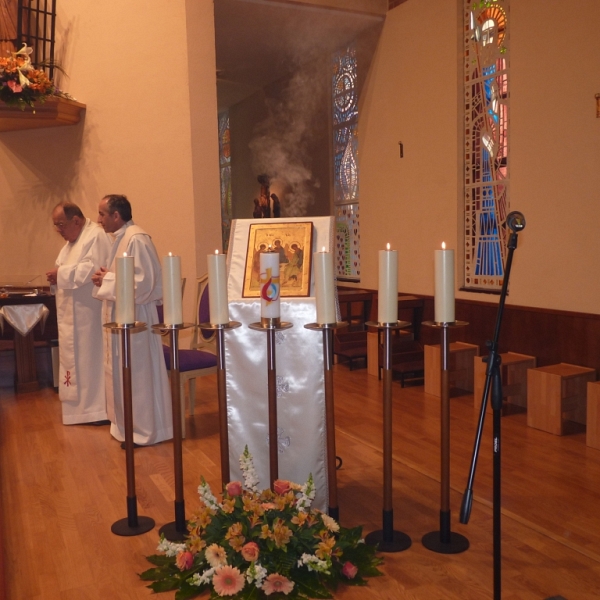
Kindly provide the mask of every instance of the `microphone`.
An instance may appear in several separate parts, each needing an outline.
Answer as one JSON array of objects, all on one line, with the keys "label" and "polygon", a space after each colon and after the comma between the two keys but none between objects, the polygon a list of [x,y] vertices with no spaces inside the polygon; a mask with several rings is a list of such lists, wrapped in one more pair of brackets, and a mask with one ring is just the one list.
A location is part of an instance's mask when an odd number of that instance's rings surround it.
[{"label": "microphone", "polygon": [[514,211],[508,214],[506,218],[506,225],[513,233],[517,233],[521,231],[525,228],[526,222],[524,215],[520,212]]}]

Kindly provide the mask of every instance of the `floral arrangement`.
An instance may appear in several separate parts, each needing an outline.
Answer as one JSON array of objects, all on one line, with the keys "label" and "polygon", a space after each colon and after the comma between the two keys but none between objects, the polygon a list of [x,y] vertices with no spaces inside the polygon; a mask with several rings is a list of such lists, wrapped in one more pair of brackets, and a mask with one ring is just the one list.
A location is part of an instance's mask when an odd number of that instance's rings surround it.
[{"label": "floral arrangement", "polygon": [[361,537],[362,528],[346,529],[326,514],[310,508],[315,492],[312,474],[304,485],[276,479],[273,490],[258,491],[258,479],[247,446],[240,459],[245,487],[238,481],[228,483],[219,502],[203,478],[199,487],[200,507],[188,523],[188,536],[184,543],[172,543],[161,537],[158,550],[164,554],[146,557],[155,566],[141,574],[141,579],[154,582],[149,587],[155,592],[176,590],[175,600],[185,600],[209,591],[211,599],[231,597],[237,600],[259,600],[272,595],[276,598],[285,596],[291,599],[329,598],[340,582],[352,585],[366,585],[365,577],[382,574],[376,567],[382,562],[375,554],[375,548],[366,545]]},{"label": "floral arrangement", "polygon": [[26,106],[33,108],[35,102],[43,103],[49,96],[54,95],[69,97],[58,90],[43,70],[34,68],[30,60],[31,48],[24,44],[19,51],[11,53],[9,57],[0,57],[0,100],[9,105],[16,106],[24,110]]}]

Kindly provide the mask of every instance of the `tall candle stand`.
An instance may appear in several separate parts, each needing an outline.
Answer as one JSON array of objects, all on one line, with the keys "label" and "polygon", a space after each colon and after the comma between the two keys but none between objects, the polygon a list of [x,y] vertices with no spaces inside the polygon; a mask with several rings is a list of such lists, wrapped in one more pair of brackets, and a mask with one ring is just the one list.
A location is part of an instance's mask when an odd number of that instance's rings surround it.
[{"label": "tall candle stand", "polygon": [[367,322],[366,325],[383,331],[384,338],[383,349],[383,457],[384,467],[383,480],[383,529],[369,533],[365,538],[365,542],[371,545],[377,545],[379,550],[383,552],[398,552],[408,549],[412,543],[411,538],[406,534],[393,529],[392,475],[392,351],[391,334],[392,330],[408,327],[411,323],[404,321],[398,321],[394,323],[385,323]]},{"label": "tall candle stand", "polygon": [[124,426],[127,486],[127,517],[113,523],[111,530],[114,534],[124,536],[133,536],[145,533],[154,528],[155,523],[153,518],[137,515],[137,501],[135,485],[133,426],[131,359],[130,333],[144,330],[146,323],[138,322],[130,324],[120,324],[113,322],[103,325],[114,333],[119,331],[121,336],[122,360],[123,395]]},{"label": "tall candle stand", "polygon": [[337,492],[336,457],[333,377],[333,334],[335,329],[345,327],[349,324],[344,322],[336,323],[322,324],[314,323],[306,324],[305,328],[316,331],[322,331],[323,337],[323,351],[326,419],[327,453],[327,461],[329,500],[328,515],[339,522],[339,510]]},{"label": "tall candle stand", "polygon": [[277,397],[276,374],[276,350],[275,337],[276,331],[288,329],[294,326],[290,323],[281,321],[277,318],[264,318],[259,322],[250,324],[249,327],[254,330],[266,332],[267,336],[268,392],[268,408],[269,452],[270,478],[270,487],[273,488],[274,481],[278,478],[278,456],[277,421]]},{"label": "tall candle stand", "polygon": [[240,327],[242,323],[235,321],[229,321],[228,323],[222,324],[217,324],[203,323],[198,326],[203,329],[216,331],[217,349],[217,372],[219,419],[220,441],[221,473],[222,485],[225,486],[230,480],[229,444],[228,437],[227,401],[226,378],[225,350],[224,339],[224,335],[226,331]]},{"label": "tall candle stand", "polygon": [[170,342],[170,380],[172,407],[174,472],[175,482],[175,499],[174,503],[175,515],[175,521],[167,523],[159,529],[159,533],[165,536],[167,540],[175,542],[184,540],[188,532],[185,516],[185,505],[183,487],[182,442],[182,426],[179,357],[179,348],[178,343],[179,331],[193,327],[193,323],[169,324],[160,323],[152,325],[152,329],[157,330],[162,333],[169,332]]},{"label": "tall candle stand", "polygon": [[469,541],[465,536],[451,531],[450,492],[450,410],[449,359],[449,343],[448,330],[461,327],[468,326],[468,322],[458,321],[447,323],[439,323],[427,320],[423,325],[439,329],[441,338],[440,350],[441,356],[441,473],[441,491],[440,530],[425,534],[422,539],[422,544],[428,549],[437,553],[454,554],[466,551],[469,547]]}]

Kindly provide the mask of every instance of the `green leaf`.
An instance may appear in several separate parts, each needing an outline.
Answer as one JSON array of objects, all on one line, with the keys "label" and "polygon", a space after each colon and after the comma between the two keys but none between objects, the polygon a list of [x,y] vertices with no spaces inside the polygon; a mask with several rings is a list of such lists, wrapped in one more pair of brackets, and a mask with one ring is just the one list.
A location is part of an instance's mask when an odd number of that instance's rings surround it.
[{"label": "green leaf", "polygon": [[163,555],[150,555],[145,558],[152,564],[159,566],[167,565],[170,564],[175,565],[175,557],[170,557]]},{"label": "green leaf", "polygon": [[156,581],[161,579],[170,577],[174,575],[173,571],[171,569],[159,568],[151,568],[144,572],[139,575],[142,580],[149,581]]},{"label": "green leaf", "polygon": [[297,580],[295,583],[295,587],[297,586],[299,592],[306,595],[312,599],[330,599],[334,597],[331,594],[320,581],[317,579],[312,582],[308,582],[301,580]]},{"label": "green leaf", "polygon": [[181,581],[179,578],[174,577],[172,578],[168,578],[160,581],[156,581],[149,586],[147,586],[156,593],[175,590],[180,587]]}]

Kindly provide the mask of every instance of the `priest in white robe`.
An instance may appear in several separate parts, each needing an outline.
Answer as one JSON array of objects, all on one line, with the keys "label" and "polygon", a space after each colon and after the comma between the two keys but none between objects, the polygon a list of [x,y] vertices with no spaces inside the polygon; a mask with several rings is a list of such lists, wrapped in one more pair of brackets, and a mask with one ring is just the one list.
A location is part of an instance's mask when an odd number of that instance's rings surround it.
[{"label": "priest in white robe", "polygon": [[[121,195],[108,195],[100,201],[98,222],[114,239],[108,268],[102,268],[92,277],[98,288],[97,297],[105,301],[105,322],[115,322],[114,314],[116,297],[115,284],[115,256],[122,256],[124,252],[134,257],[135,269],[135,320],[146,323],[146,330],[131,333],[131,367],[134,443],[138,445],[151,445],[173,437],[170,388],[160,336],[152,332],[151,325],[158,323],[157,305],[162,301],[162,282],[160,261],[150,236],[132,221],[131,206],[126,197]],[[124,426],[121,347],[120,334],[112,333],[109,340],[105,360],[108,417],[111,421],[111,433],[118,441],[124,441]]]},{"label": "priest in white robe", "polygon": [[103,365],[103,347],[102,304],[93,297],[94,287],[92,277],[99,268],[107,264],[111,248],[111,242],[108,236],[98,224],[85,217],[78,206],[69,202],[57,204],[52,213],[54,227],[66,241],[57,258],[55,268],[45,274],[56,297],[59,344],[59,397],[61,401],[63,424],[107,424],[107,417]]}]

